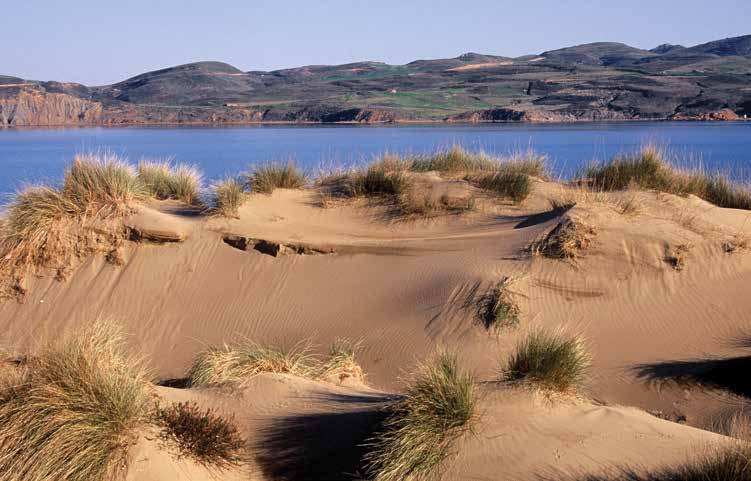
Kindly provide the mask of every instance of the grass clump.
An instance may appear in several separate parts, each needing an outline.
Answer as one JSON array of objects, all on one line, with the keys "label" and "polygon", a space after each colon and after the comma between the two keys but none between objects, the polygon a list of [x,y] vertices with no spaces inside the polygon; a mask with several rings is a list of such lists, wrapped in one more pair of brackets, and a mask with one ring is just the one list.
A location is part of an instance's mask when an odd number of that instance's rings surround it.
[{"label": "grass clump", "polygon": [[292,374],[304,377],[311,377],[316,370],[313,360],[309,353],[309,346],[298,346],[288,351],[272,347],[263,346],[254,342],[247,342],[233,346],[227,345],[218,348],[212,347],[198,353],[189,372],[188,376],[193,386],[212,385],[242,382],[264,372]]},{"label": "grass clump", "polygon": [[239,466],[242,461],[245,442],[238,430],[233,418],[226,418],[218,415],[210,408],[203,410],[194,402],[171,403],[168,407],[157,406],[155,413],[155,423],[160,430],[159,435],[160,440],[165,444],[176,447],[180,458],[188,458],[207,468],[223,470]]},{"label": "grass clump", "polygon": [[360,380],[365,379],[361,368],[356,361],[355,356],[358,345],[344,339],[338,339],[331,347],[328,358],[322,359],[310,354],[311,348],[310,343],[300,344],[288,350],[264,346],[254,342],[247,342],[231,346],[225,345],[219,348],[208,348],[198,353],[189,372],[188,376],[193,386],[216,385],[234,383],[242,383],[261,373],[272,373],[289,374],[313,380],[341,382],[349,378]]},{"label": "grass clump", "polygon": [[133,203],[148,195],[133,168],[118,157],[110,154],[98,155],[78,155],[65,173],[63,184],[58,188],[41,186],[28,188],[18,194],[15,199],[8,207],[7,217],[0,227],[0,297],[17,297],[23,293],[22,281],[30,270],[42,268],[58,269],[58,273],[70,266],[75,259],[99,250],[109,251],[123,238],[123,231],[108,222],[132,211]]},{"label": "grass clump", "polygon": [[295,167],[294,162],[288,162],[285,167],[278,164],[269,164],[260,166],[251,172],[245,175],[247,184],[251,192],[271,194],[276,188],[293,189],[300,189],[306,186],[308,180],[306,175]]},{"label": "grass clump", "polygon": [[137,436],[137,429],[147,422],[150,409],[150,393],[144,372],[138,361],[122,353],[122,337],[108,324],[95,326],[58,347],[50,347],[18,368],[22,370],[13,384],[2,383],[3,388],[0,392],[0,481],[46,481],[50,480],[93,481],[116,479],[125,467],[128,449]]},{"label": "grass clump", "polygon": [[486,329],[490,329],[498,331],[507,328],[514,328],[518,326],[520,322],[521,311],[519,307],[510,292],[510,287],[512,280],[508,277],[505,278],[499,282],[485,300],[483,319]]},{"label": "grass clump", "polygon": [[680,195],[692,194],[721,207],[751,210],[751,190],[736,185],[720,174],[710,174],[698,171],[688,172],[681,171],[670,165],[665,159],[665,152],[654,145],[648,145],[636,154],[617,157],[607,163],[589,167],[583,175],[591,184],[593,188],[606,191],[623,190],[632,187],[655,190]]},{"label": "grass clump", "polygon": [[532,244],[529,249],[532,253],[555,259],[574,260],[582,256],[590,246],[596,233],[594,228],[582,222],[566,216],[546,235]]},{"label": "grass clump", "polygon": [[[697,453],[687,462],[666,467],[654,472],[645,474],[629,469],[623,469],[622,474],[615,478],[607,478],[609,480],[630,481],[751,481],[751,445],[746,442],[736,442],[721,446],[709,446],[702,452]],[[593,476],[587,476],[585,481],[606,481],[605,477]]]},{"label": "grass clump", "polygon": [[398,197],[403,195],[408,192],[411,186],[411,182],[406,172],[402,169],[397,169],[393,170],[382,164],[370,165],[365,171],[360,171],[349,174],[342,178],[342,185],[339,190],[345,197],[372,197],[387,196]]},{"label": "grass clump", "polygon": [[239,214],[239,209],[245,201],[247,196],[243,183],[239,180],[235,178],[227,178],[211,185],[210,204],[210,211],[218,216],[238,218]]},{"label": "grass clump", "polygon": [[171,199],[176,199],[192,205],[198,204],[200,200],[200,193],[202,181],[202,175],[195,167],[179,164],[174,166],[167,162],[142,161],[138,166],[138,177],[150,195],[160,200]]},{"label": "grass clump", "polygon": [[515,203],[520,203],[528,197],[532,189],[532,182],[530,176],[521,172],[509,171],[502,169],[498,171],[477,176],[470,179],[474,184],[483,189],[491,191],[499,196],[509,198]]},{"label": "grass clump", "polygon": [[354,379],[359,381],[363,381],[365,376],[361,367],[356,359],[356,353],[359,348],[359,343],[354,343],[346,339],[341,338],[334,341],[329,350],[328,359],[322,363],[320,370],[317,377],[324,380],[333,380],[340,383],[347,379]]},{"label": "grass clump", "polygon": [[418,172],[436,171],[446,173],[462,173],[488,170],[492,170],[497,167],[497,160],[482,152],[471,152],[458,145],[448,148],[431,155],[419,157],[414,159],[411,164],[411,170]]},{"label": "grass clump", "polygon": [[523,382],[549,390],[560,392],[574,392],[583,385],[591,363],[591,359],[585,348],[582,339],[577,336],[566,336],[561,331],[551,332],[540,330],[530,334],[516,346],[516,350],[509,359],[504,368],[504,376],[507,381]]},{"label": "grass clump", "polygon": [[451,453],[453,443],[464,433],[472,430],[475,417],[475,389],[472,375],[461,370],[455,355],[442,352],[433,362],[421,366],[408,388],[404,397],[393,405],[390,416],[384,423],[383,430],[370,440],[368,447],[372,450],[366,457],[368,466],[376,481],[394,481],[408,479],[429,479],[436,476],[443,462]]}]

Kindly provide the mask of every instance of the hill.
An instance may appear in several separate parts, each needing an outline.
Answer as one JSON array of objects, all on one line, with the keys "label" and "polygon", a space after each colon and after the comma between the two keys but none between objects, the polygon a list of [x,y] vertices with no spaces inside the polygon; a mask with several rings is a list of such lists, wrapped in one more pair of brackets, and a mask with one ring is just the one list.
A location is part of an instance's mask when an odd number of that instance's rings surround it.
[{"label": "hill", "polygon": [[400,66],[370,61],[331,66],[316,65],[272,71],[244,71],[223,62],[198,62],[144,73],[112,85],[91,87],[70,83],[33,81],[0,75],[0,126],[48,125],[174,123],[315,122],[470,121],[563,121],[658,119],[732,119],[751,113],[751,34],[688,47],[665,44],[649,51],[614,42],[591,43],[514,58],[469,52],[449,59],[417,60]]}]

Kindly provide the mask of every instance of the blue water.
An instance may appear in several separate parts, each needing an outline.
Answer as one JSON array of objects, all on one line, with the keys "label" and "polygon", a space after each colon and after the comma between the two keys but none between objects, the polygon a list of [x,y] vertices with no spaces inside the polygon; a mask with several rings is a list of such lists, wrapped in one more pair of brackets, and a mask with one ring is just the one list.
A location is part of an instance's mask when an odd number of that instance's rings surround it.
[{"label": "blue water", "polygon": [[647,142],[656,142],[667,147],[679,161],[695,166],[699,164],[710,170],[720,170],[739,179],[751,179],[751,123],[705,123],[632,122],[628,123],[598,123],[533,125],[527,124],[396,126],[288,126],[103,128],[0,130],[0,197],[31,183],[60,181],[65,166],[76,153],[108,149],[135,162],[143,158],[168,158],[198,165],[209,179],[240,172],[259,162],[295,160],[301,166],[312,171],[322,168],[351,165],[367,161],[380,152],[422,153],[456,144],[501,155],[529,147],[548,155],[554,172],[564,178],[572,175],[584,164],[636,149]]}]

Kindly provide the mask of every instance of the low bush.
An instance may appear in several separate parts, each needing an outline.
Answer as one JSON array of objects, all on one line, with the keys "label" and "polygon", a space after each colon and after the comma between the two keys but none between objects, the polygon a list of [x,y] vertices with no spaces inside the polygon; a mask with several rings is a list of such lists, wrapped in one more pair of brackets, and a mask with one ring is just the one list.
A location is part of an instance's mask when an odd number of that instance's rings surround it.
[{"label": "low bush", "polygon": [[243,459],[245,443],[238,430],[233,418],[226,418],[218,415],[210,408],[203,410],[196,404],[192,402],[172,403],[166,407],[157,406],[155,413],[155,423],[160,430],[159,437],[163,443],[177,448],[179,457],[188,458],[207,468],[222,470],[238,466]]}]

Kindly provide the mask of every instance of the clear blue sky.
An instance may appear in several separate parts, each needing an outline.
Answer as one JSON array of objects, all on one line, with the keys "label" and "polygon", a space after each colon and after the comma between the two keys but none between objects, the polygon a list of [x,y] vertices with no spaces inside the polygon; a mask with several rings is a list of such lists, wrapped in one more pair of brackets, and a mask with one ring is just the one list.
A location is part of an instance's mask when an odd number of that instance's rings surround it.
[{"label": "clear blue sky", "polygon": [[446,58],[468,51],[515,56],[593,41],[618,41],[647,49],[666,42],[691,45],[716,39],[751,33],[751,0],[632,0],[628,1],[546,0],[507,1],[501,0],[454,1],[432,0],[340,0],[124,0],[7,0],[0,4],[3,37],[0,46],[0,73],[32,79],[75,81],[91,85],[108,84],[150,70],[200,60],[222,60],[245,70],[265,70],[313,64],[335,64],[361,60],[371,60],[399,64],[421,58]]}]

